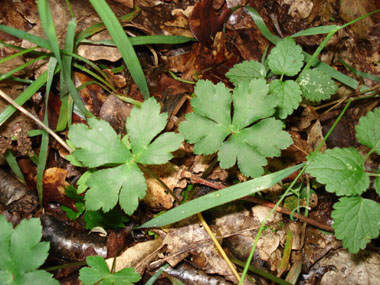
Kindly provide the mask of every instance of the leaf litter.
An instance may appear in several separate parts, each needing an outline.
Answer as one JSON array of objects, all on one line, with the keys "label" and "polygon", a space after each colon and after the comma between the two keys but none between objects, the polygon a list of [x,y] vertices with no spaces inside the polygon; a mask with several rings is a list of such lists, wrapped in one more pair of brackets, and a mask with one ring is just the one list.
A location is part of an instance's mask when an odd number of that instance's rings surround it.
[{"label": "leaf litter", "polygon": [[[184,115],[192,109],[196,111],[198,107],[193,105],[194,99],[190,103],[176,99],[181,96],[185,98],[192,95],[193,89],[189,84],[177,81],[167,83],[163,78],[169,78],[162,70],[166,68],[180,75],[184,80],[209,79],[213,81],[214,85],[220,82],[226,84],[224,88],[231,87],[227,77],[235,86],[239,79],[227,76],[226,72],[236,63],[246,60],[259,60],[269,44],[254,25],[251,19],[240,8],[227,22],[225,32],[222,32],[222,26],[229,1],[217,13],[216,6],[216,1],[202,1],[193,7],[193,3],[185,1],[182,6],[164,1],[157,1],[154,5],[145,1],[137,1],[142,8],[142,15],[136,17],[136,21],[129,27],[139,34],[160,34],[164,33],[194,36],[207,45],[196,43],[179,47],[173,46],[154,46],[160,56],[161,70],[154,65],[151,60],[151,53],[143,49],[139,49],[147,73],[153,79],[150,87],[160,91],[155,93],[155,98],[163,104],[162,109],[176,110],[170,118],[173,123],[171,128],[176,131],[185,120]],[[348,284],[354,284],[358,280],[355,274],[342,276],[336,264],[340,264],[343,260],[347,260],[351,272],[361,271],[360,266],[366,266],[370,273],[367,280],[377,280],[376,273],[372,271],[371,266],[378,263],[375,252],[369,251],[365,253],[361,260],[366,260],[360,264],[350,262],[356,257],[341,249],[336,250],[340,245],[333,236],[325,234],[309,226],[305,228],[300,221],[291,221],[288,215],[281,215],[277,213],[275,221],[269,221],[258,245],[253,262],[255,266],[276,275],[279,271],[282,255],[285,245],[285,230],[288,226],[293,233],[292,253],[295,261],[297,255],[302,255],[303,270],[300,278],[307,282],[320,282],[324,284],[330,280],[344,280]],[[166,230],[156,232],[163,238],[163,242],[144,232],[135,235],[133,243],[144,248],[144,243],[149,241],[156,244],[140,257],[130,254],[131,262],[126,266],[133,266],[141,262],[145,264],[140,268],[139,273],[148,276],[154,273],[155,267],[149,265],[151,264],[169,261],[171,269],[166,272],[189,283],[194,283],[198,276],[208,276],[203,274],[216,274],[223,277],[223,281],[227,280],[234,281],[231,272],[215,250],[207,235],[197,221],[193,220],[186,226],[175,225]],[[259,223],[268,212],[268,208],[261,206],[255,206],[239,201],[239,203],[227,205],[211,211],[206,216],[209,223],[214,229],[216,236],[223,239],[223,245],[237,257],[243,260],[246,259],[256,234]],[[318,3],[313,3],[313,8],[307,7],[303,10],[294,3],[290,7],[275,3],[265,4],[255,4],[271,29],[285,35],[289,35],[303,28],[307,28],[310,23],[315,26],[325,24],[324,19],[329,20],[332,16],[333,7],[329,0],[321,12],[321,18],[315,17],[318,9]],[[305,109],[300,108],[285,122],[291,126],[285,130],[294,132],[293,140],[298,135],[297,149],[290,150],[292,146],[283,153],[290,152],[294,159],[295,152],[301,152],[303,157],[296,162],[304,161],[305,157],[315,148],[317,141],[322,139],[326,120],[319,116],[313,105],[301,105]],[[340,56],[359,70],[374,73],[379,72],[373,63],[376,59],[376,50],[372,52],[359,41],[355,41],[354,34],[362,38],[366,30],[359,26],[354,29],[337,36],[341,39],[345,37],[352,37],[352,41],[343,42],[343,48],[338,49],[336,57]],[[158,168],[152,171],[167,184],[171,190],[185,197],[186,190],[183,177],[178,173],[185,171],[192,173],[198,171],[197,156],[192,155],[190,151],[178,151],[170,168],[174,168],[173,174],[167,177],[167,170]],[[150,190],[149,179],[146,186],[152,193],[146,196],[146,203],[130,217],[140,224],[150,218],[160,210],[171,208],[175,203],[172,196],[167,194],[167,190],[157,185],[160,190]],[[82,99],[87,102],[87,107],[97,116],[108,111],[115,116],[111,127],[117,131],[113,137],[124,134],[126,117],[130,118],[129,109],[124,115],[119,115],[119,110],[113,106],[120,104],[126,104],[118,101],[109,107],[103,103],[112,96],[97,93],[96,97],[86,97],[82,94]],[[37,14],[37,9],[31,4],[30,14],[26,15],[21,3],[14,3],[19,7],[16,13],[3,22],[27,30],[34,24],[32,32],[38,35],[42,35],[42,31]],[[75,185],[78,175],[70,169],[71,165],[61,159],[58,154],[58,147],[51,142],[51,147],[49,161],[50,166],[58,166],[70,173],[61,184],[65,185],[70,184]],[[242,177],[238,159],[238,166],[233,166],[232,159],[227,163],[221,164],[231,169],[221,171],[213,176],[214,182],[229,185],[238,177]],[[97,238],[84,238],[87,231],[82,231],[84,222],[80,220],[76,222],[62,219],[57,224],[63,223],[65,229],[70,224],[70,235],[74,237],[81,231],[83,238],[76,237],[72,243],[77,242],[83,245],[94,242]],[[87,160],[93,167],[101,164],[125,162],[129,155],[123,149],[122,154],[118,153],[114,155],[115,160],[107,161],[110,156],[104,157],[91,153]],[[59,38],[64,39],[66,24],[69,18],[68,10],[64,7],[64,1],[57,1],[55,8],[65,12],[60,14],[54,10],[52,13],[62,15],[56,18]],[[87,26],[99,20],[95,18],[88,18],[95,13],[89,13],[89,5],[79,6],[73,5],[74,12],[81,16],[78,27],[81,31]],[[118,59],[110,47],[102,46],[97,46],[97,50],[107,62],[108,67],[113,68],[119,65],[110,63]],[[312,210],[312,218],[318,219],[318,213],[325,211],[327,215],[331,214],[332,206],[331,196],[327,201],[322,198],[318,202],[318,208]],[[120,76],[126,78],[127,88],[118,86],[134,99],[141,99],[135,84],[128,80],[129,73],[123,71]],[[50,212],[49,214],[56,217],[64,215],[57,207],[51,206],[55,203],[64,204],[63,200],[53,198],[49,202],[45,201],[45,210]],[[318,88],[310,87],[308,78],[315,77],[316,70],[304,74],[298,83],[307,93],[309,88],[318,92]],[[289,76],[295,74],[290,68],[284,68],[286,64],[274,66],[269,56],[268,63],[274,73],[285,74]],[[33,188],[35,176],[34,166],[23,169],[29,187]],[[120,255],[120,251],[131,244],[131,237],[123,239],[114,251],[113,256]],[[237,124],[242,120],[235,119],[236,108],[234,100],[232,110],[227,108],[225,113],[218,115],[231,115],[229,119]],[[376,137],[366,138],[359,136],[361,128],[357,129],[359,142],[371,146],[376,145],[377,141],[370,141]],[[315,35],[309,43],[302,38],[296,40],[310,46],[316,45],[322,38]],[[113,6],[119,15],[125,14],[131,11],[125,6],[118,4]],[[376,107],[365,104],[352,107],[353,114],[360,109],[370,111]],[[198,18],[204,24],[214,19],[217,24],[206,29],[202,26],[197,26]],[[293,111],[294,107],[285,107],[279,114],[280,118],[284,118]],[[269,160],[268,169],[273,171],[280,168],[276,163],[276,157]],[[347,20],[352,18],[344,9],[345,5],[341,5],[340,11],[334,11],[340,13],[341,17]],[[299,112],[307,110],[314,115],[306,115],[309,122],[305,124],[305,118],[298,118]],[[105,266],[94,261],[91,266],[93,270],[105,270]],[[262,66],[252,68],[262,79],[265,75]],[[93,249],[79,253],[82,260],[88,255],[94,255]],[[331,57],[332,51],[329,49],[321,55],[328,61]],[[245,167],[241,171],[248,176],[257,176],[261,171],[254,172],[244,171]],[[331,94],[337,90],[323,78],[321,84],[327,84],[327,88],[331,87]],[[370,9],[365,6],[355,0],[355,9]],[[136,209],[136,205],[123,206],[130,214]],[[203,107],[211,109],[221,102],[216,100],[214,105],[207,102]],[[377,50],[373,36],[369,35],[369,39],[372,49]],[[183,273],[172,272],[186,267],[185,272],[190,272],[190,278]],[[76,141],[81,142],[87,129],[81,129],[81,134]],[[8,204],[2,202],[1,211],[4,215],[7,210]],[[287,101],[287,86],[282,86],[284,100]],[[113,230],[106,228],[109,234],[119,234],[122,230]],[[96,201],[97,205],[94,210],[103,207],[104,201]],[[181,12],[189,7],[193,8],[193,12],[189,14]],[[50,246],[59,248],[61,244],[55,245],[52,238],[46,238],[51,241]],[[38,109],[38,98],[33,98],[34,108]],[[376,16],[366,25],[372,25],[378,21]],[[342,65],[336,61],[330,62],[342,70]],[[125,140],[119,140],[119,149],[125,146]],[[295,160],[284,162],[283,168],[292,164]],[[114,174],[98,178],[108,181]],[[13,88],[20,90],[23,86],[12,83]],[[130,141],[133,154],[138,147]],[[359,146],[355,140],[349,144],[353,148]],[[276,21],[280,23],[281,31],[273,25]],[[282,148],[286,148],[290,144],[284,139]],[[134,133],[127,127],[127,134],[129,138]],[[339,215],[340,204],[336,204],[336,215]],[[56,230],[50,230],[57,233],[58,237],[66,235]],[[86,92],[90,92],[91,84],[83,88]],[[203,284],[211,284],[209,279],[203,278]],[[204,194],[215,190],[205,187]],[[36,207],[37,201],[34,197],[32,210]],[[366,86],[371,86],[372,82],[365,79]],[[169,101],[179,105],[168,107]],[[106,40],[103,35],[99,35],[98,40]],[[24,132],[29,131],[29,127],[22,126]],[[75,211],[74,200],[69,204]],[[89,49],[88,59],[94,55]],[[180,89],[184,90],[181,95],[175,91]],[[145,22],[144,18],[151,18],[150,23]],[[316,130],[318,121],[323,125]],[[186,142],[182,149],[190,148]],[[24,195],[29,192],[22,190],[20,195]],[[139,170],[135,168],[133,172],[136,176]],[[220,217],[214,218],[215,212],[219,213]],[[366,123],[361,120],[360,125],[364,127]],[[379,184],[377,179],[376,190],[379,191]],[[326,98],[321,94],[318,101]],[[207,162],[200,174],[208,167]],[[372,7],[374,2],[369,1],[368,5]],[[338,260],[332,260],[333,256],[338,256]],[[171,261],[170,256],[174,256],[175,262]],[[152,139],[159,133],[151,134]],[[170,13],[175,9],[180,9],[175,13]],[[83,123],[76,117],[74,121]],[[27,47],[28,43],[24,42],[22,46]],[[317,191],[319,198],[324,196]],[[57,114],[59,107],[54,106]],[[379,112],[375,110],[372,114],[376,115]],[[201,232],[201,238],[195,238]],[[326,112],[334,117],[333,112]],[[321,223],[328,221],[322,218]],[[169,98],[166,102],[162,97]],[[5,41],[10,38],[0,38]],[[313,99],[305,95],[306,99]],[[107,248],[111,246],[107,241]],[[22,64],[16,61],[15,65]],[[310,137],[317,136],[316,140]],[[18,158],[22,157],[16,152]],[[377,236],[371,232],[372,237]],[[227,140],[233,140],[230,136]],[[19,150],[13,147],[13,151]],[[263,106],[269,107],[267,103]],[[312,133],[318,131],[317,135]],[[298,107],[298,103],[293,105]],[[94,232],[90,236],[95,236]],[[63,262],[58,260],[58,264]],[[108,267],[112,267],[111,262]],[[378,163],[375,159],[374,164]],[[329,146],[331,149],[331,140]],[[102,92],[99,88],[98,92]]]}]

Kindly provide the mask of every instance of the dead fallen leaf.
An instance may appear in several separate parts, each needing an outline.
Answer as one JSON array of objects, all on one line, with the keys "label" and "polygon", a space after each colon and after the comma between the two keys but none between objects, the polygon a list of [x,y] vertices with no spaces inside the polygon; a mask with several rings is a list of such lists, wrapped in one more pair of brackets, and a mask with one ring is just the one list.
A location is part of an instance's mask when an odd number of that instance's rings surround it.
[{"label": "dead fallen leaf", "polygon": [[[123,268],[132,267],[141,275],[144,273],[146,267],[152,260],[156,258],[156,254],[152,254],[161,246],[162,242],[163,241],[159,238],[156,239],[139,243],[125,250],[120,256],[116,257],[115,271],[119,271],[123,269]],[[106,262],[110,270],[111,270],[114,258],[107,258]]]}]

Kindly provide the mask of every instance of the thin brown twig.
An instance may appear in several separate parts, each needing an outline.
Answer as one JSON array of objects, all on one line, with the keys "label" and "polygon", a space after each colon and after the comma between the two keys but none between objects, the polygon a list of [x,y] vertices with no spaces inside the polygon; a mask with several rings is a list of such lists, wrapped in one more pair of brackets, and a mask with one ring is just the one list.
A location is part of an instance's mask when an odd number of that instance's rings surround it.
[{"label": "thin brown twig", "polygon": [[72,149],[67,145],[65,141],[58,136],[55,132],[48,127],[41,121],[27,110],[16,102],[4,92],[0,89],[0,96],[10,103],[12,105],[22,113],[26,116],[33,120],[46,131],[53,137],[70,153],[72,152]]},{"label": "thin brown twig", "polygon": [[[334,232],[334,229],[331,227],[297,213],[292,213],[292,211],[282,207],[277,207],[276,210],[277,211],[290,216],[291,215],[296,218],[311,225],[315,226],[319,228],[330,232]],[[214,189],[220,190],[226,188],[226,186],[219,184],[214,183],[202,178],[197,176],[191,173],[190,177],[189,177],[192,183],[196,183],[204,185]],[[241,198],[241,200],[249,201],[255,203],[271,208],[275,208],[275,204],[264,200],[257,197],[246,196],[246,197]]]}]

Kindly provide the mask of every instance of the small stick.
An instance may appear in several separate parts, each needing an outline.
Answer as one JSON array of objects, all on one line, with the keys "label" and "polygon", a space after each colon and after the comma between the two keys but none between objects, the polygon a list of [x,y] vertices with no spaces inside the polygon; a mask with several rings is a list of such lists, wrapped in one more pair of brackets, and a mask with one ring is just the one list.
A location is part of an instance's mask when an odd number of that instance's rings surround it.
[{"label": "small stick", "polygon": [[28,111],[23,107],[17,103],[10,97],[4,92],[0,89],[0,96],[10,103],[12,105],[22,113],[26,116],[33,120],[46,131],[53,137],[70,153],[72,152],[72,149],[67,145],[65,141],[58,136],[55,132],[48,127],[36,117]]},{"label": "small stick", "polygon": [[[204,185],[214,189],[220,190],[226,188],[226,186],[219,184],[214,183],[188,172],[186,175],[187,177],[188,175],[192,183],[196,183]],[[293,216],[298,219],[302,221],[312,225],[329,232],[334,232],[333,228],[324,224],[320,223],[317,221],[306,217],[297,213],[293,213]],[[247,196],[240,199],[263,205],[270,208],[274,208],[275,204],[264,200],[257,197],[256,197]],[[282,207],[277,207],[276,210],[277,211],[290,216],[292,213],[291,211]]]}]

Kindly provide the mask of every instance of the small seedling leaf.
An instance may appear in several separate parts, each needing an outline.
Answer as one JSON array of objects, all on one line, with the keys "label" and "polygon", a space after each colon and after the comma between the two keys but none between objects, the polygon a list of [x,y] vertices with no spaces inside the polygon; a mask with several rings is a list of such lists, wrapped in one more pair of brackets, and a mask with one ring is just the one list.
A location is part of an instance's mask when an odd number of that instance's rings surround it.
[{"label": "small seedling leaf", "polygon": [[284,119],[294,111],[298,106],[302,99],[301,96],[301,90],[299,86],[292,80],[288,80],[284,82],[280,80],[274,80],[270,82],[270,93],[277,98],[277,102],[278,114],[279,118]]},{"label": "small seedling leaf", "polygon": [[356,197],[342,197],[338,202],[334,204],[334,209],[332,213],[332,217],[334,221],[333,227],[335,230],[335,234],[337,238],[343,241],[343,246],[348,249],[350,253],[357,253],[360,249],[364,249],[367,243],[369,243],[372,238],[376,238],[379,234],[380,226],[380,205],[374,201],[355,196]]},{"label": "small seedling leaf", "polygon": [[344,195],[349,196],[362,194],[369,187],[369,176],[364,170],[364,159],[356,149],[352,148],[334,148],[327,151],[323,154],[318,153],[312,160],[306,171],[317,179],[318,183],[326,184],[326,190],[329,192],[333,192],[340,196]]},{"label": "small seedling leaf", "polygon": [[319,102],[319,101],[328,99],[334,94],[335,94],[338,88],[334,81],[327,75],[323,72],[315,68],[313,69],[309,69],[301,73],[297,81],[302,91],[302,95],[308,100],[315,102]]},{"label": "small seedling leaf", "polygon": [[380,118],[380,107],[371,112],[367,112],[366,116],[360,118],[359,123],[355,128],[357,137],[359,142],[373,149],[376,153],[380,155],[380,124],[379,126]]},{"label": "small seedling leaf", "polygon": [[298,45],[296,43],[292,38],[286,38],[277,43],[277,45],[271,51],[268,57],[268,64],[271,71],[276,74],[281,75],[293,76],[299,73],[303,64],[304,55],[302,53],[302,48]]},{"label": "small seedling leaf", "polygon": [[117,272],[112,274],[109,269],[105,261],[102,257],[98,256],[89,256],[85,259],[87,263],[90,267],[81,268],[79,277],[82,282],[86,285],[94,284],[100,281],[100,284],[124,284],[129,285],[134,283],[140,280],[141,276],[135,272],[133,268],[125,268]]},{"label": "small seedling leaf", "polygon": [[266,74],[266,70],[264,65],[256,61],[251,60],[249,61],[245,61],[241,63],[234,65],[225,75],[236,87],[240,82],[245,81],[250,81],[251,79],[260,78],[265,78]]},{"label": "small seedling leaf", "polygon": [[34,281],[31,283],[48,284],[59,284],[58,281],[53,279],[51,274],[46,272],[37,270],[44,262],[48,256],[49,244],[48,242],[40,242],[42,235],[42,227],[39,219],[33,218],[29,220],[23,220],[14,230],[11,223],[7,222],[4,216],[0,214],[0,266],[1,280],[9,280],[11,276],[11,282],[4,284],[32,284],[26,281]]}]

